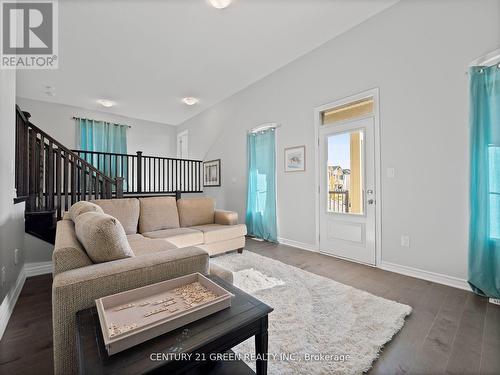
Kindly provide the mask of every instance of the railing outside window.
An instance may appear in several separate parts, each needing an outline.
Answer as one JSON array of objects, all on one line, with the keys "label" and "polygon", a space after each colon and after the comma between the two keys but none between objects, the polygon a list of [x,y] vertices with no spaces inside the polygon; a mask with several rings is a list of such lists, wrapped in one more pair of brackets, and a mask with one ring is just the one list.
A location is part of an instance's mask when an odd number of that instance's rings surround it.
[{"label": "railing outside window", "polygon": [[328,202],[328,212],[345,213],[349,213],[349,191],[329,191]]}]

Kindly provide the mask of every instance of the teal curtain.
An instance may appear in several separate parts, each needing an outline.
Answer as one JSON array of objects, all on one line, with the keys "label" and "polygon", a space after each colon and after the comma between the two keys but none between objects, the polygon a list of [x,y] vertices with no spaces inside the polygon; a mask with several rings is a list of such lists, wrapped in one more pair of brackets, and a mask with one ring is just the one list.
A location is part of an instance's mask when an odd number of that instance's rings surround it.
[{"label": "teal curtain", "polygon": [[[127,130],[129,126],[87,119],[77,119],[78,140],[79,150],[112,153],[127,154]],[[124,177],[124,189],[126,185],[128,170],[127,159],[109,155],[105,156],[91,155],[87,154],[85,159],[104,173],[112,178],[119,177]],[[121,172],[123,169],[123,176]]]},{"label": "teal curtain", "polygon": [[496,66],[490,67],[474,67],[470,70],[471,124],[470,189],[469,278],[470,285],[476,293],[490,297],[500,298],[500,69]]},{"label": "teal curtain", "polygon": [[246,223],[249,235],[269,241],[277,243],[276,207],[276,165],[275,142],[275,131],[273,129],[262,132],[256,133],[247,134],[248,171],[248,179],[247,202]]}]

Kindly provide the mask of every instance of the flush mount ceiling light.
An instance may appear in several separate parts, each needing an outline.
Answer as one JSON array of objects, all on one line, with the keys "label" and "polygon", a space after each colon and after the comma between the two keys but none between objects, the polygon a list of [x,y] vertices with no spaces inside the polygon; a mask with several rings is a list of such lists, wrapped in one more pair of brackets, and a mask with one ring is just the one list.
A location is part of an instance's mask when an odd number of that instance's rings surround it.
[{"label": "flush mount ceiling light", "polygon": [[186,97],[182,99],[182,100],[185,104],[191,106],[197,104],[199,101],[200,100],[194,97]]},{"label": "flush mount ceiling light", "polygon": [[105,99],[100,99],[96,101],[103,106],[107,108],[112,107],[115,103],[113,101]]},{"label": "flush mount ceiling light", "polygon": [[210,4],[215,8],[219,9],[223,9],[227,7],[231,4],[231,0],[209,0]]}]

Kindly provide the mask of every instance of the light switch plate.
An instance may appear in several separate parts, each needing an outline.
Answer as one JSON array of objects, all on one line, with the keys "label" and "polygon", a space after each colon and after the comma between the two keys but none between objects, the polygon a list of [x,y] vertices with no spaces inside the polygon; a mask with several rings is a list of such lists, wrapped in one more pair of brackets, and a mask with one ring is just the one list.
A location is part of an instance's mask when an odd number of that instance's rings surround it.
[{"label": "light switch plate", "polygon": [[395,168],[394,168],[390,167],[392,168],[387,168],[387,177],[390,178],[394,178],[395,176]]},{"label": "light switch plate", "polygon": [[401,246],[406,247],[410,247],[410,237],[407,235],[402,235],[401,238]]}]

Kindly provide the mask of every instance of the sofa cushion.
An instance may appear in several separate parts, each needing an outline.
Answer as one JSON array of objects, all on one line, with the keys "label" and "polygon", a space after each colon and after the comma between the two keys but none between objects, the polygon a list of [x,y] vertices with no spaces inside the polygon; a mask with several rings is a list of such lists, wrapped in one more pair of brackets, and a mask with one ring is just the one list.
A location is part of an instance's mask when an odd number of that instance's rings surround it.
[{"label": "sofa cushion", "polygon": [[190,229],[195,229],[203,232],[204,238],[204,243],[207,244],[223,241],[245,236],[247,234],[247,230],[246,225],[242,224],[232,225],[209,224],[203,225],[191,227]]},{"label": "sofa cushion", "polygon": [[136,234],[138,225],[140,208],[138,199],[134,198],[128,198],[126,199],[108,199],[91,201],[100,206],[106,214],[110,215],[117,219],[122,225],[126,234]]},{"label": "sofa cushion", "polygon": [[215,210],[214,222],[215,224],[228,225],[234,225],[238,224],[238,215],[236,212],[223,210]]},{"label": "sofa cushion", "polygon": [[152,253],[169,250],[178,248],[175,245],[164,239],[153,239],[145,237],[139,234],[127,235],[127,239],[132,250],[135,256],[140,256]]},{"label": "sofa cushion", "polygon": [[149,197],[147,198],[139,198],[140,205],[139,228],[140,233],[165,229],[180,228],[179,219],[175,197]]},{"label": "sofa cushion", "polygon": [[215,209],[215,201],[211,198],[204,197],[200,198],[178,199],[177,204],[179,214],[180,224],[181,227],[189,227],[199,225],[210,224],[214,223]]},{"label": "sofa cushion", "polygon": [[88,212],[77,216],[75,224],[75,229],[77,237],[84,247],[87,254],[94,263],[101,263],[126,258],[134,256],[121,223],[115,218],[109,215],[95,212]]},{"label": "sofa cushion", "polygon": [[88,212],[98,212],[103,213],[103,212],[102,208],[94,203],[86,201],[79,201],[72,205],[69,209],[68,213],[71,220],[75,221],[76,217],[80,215],[81,214]]},{"label": "sofa cushion", "polygon": [[160,238],[165,239],[169,242],[180,248],[199,245],[203,243],[203,233],[200,231],[188,228],[177,228],[175,229],[167,229],[156,231],[143,233],[143,236],[150,238]]}]

